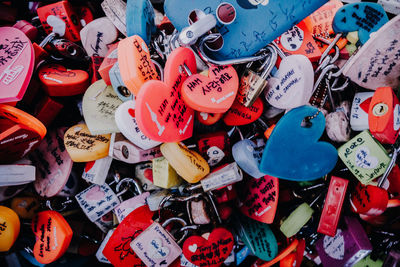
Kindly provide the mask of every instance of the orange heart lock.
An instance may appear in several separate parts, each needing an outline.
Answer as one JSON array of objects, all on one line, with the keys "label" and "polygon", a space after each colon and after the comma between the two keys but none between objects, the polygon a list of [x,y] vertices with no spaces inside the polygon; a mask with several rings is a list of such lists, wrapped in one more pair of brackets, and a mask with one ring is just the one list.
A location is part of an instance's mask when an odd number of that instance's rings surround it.
[{"label": "orange heart lock", "polygon": [[89,85],[89,74],[82,70],[70,70],[61,65],[57,64],[49,64],[42,67],[38,70],[39,77],[44,89],[48,95],[53,96],[71,96],[81,94],[85,92]]},{"label": "orange heart lock", "polygon": [[187,76],[179,71],[185,64],[192,73],[196,72],[196,62],[194,54],[189,48],[179,47],[170,54],[166,63],[164,71],[165,82],[153,80],[145,83],[140,90],[136,98],[136,108],[135,113],[138,125],[141,131],[152,140],[163,142],[176,142],[184,140],[191,137],[193,131],[194,111],[183,102],[180,89]]},{"label": "orange heart lock", "polygon": [[34,246],[33,252],[34,256],[38,262],[44,264],[48,264],[53,262],[60,258],[66,251],[71,241],[73,233],[71,228],[67,222],[61,214],[55,211],[47,211],[39,212],[36,216],[32,221],[32,229],[36,237],[36,242]]},{"label": "orange heart lock", "polygon": [[0,206],[0,252],[2,252],[9,251],[12,246],[16,240],[19,234],[20,230],[20,221],[18,216],[13,210],[9,208],[4,206]]},{"label": "orange heart lock", "polygon": [[124,83],[129,90],[136,96],[144,83],[154,79],[159,81],[160,78],[152,61],[149,50],[146,44],[142,38],[137,35],[135,35],[122,40],[118,43],[118,60],[120,71],[121,76]]}]

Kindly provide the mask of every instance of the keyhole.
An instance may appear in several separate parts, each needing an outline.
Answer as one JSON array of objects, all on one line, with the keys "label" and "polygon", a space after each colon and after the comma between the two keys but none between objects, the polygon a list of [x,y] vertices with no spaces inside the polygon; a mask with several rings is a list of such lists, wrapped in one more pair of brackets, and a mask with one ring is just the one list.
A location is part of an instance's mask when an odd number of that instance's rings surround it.
[{"label": "keyhole", "polygon": [[124,86],[118,86],[118,88],[117,89],[120,94],[125,97],[129,97],[131,96],[131,92]]},{"label": "keyhole", "polygon": [[377,116],[378,117],[384,116],[388,111],[389,109],[388,105],[384,103],[379,103],[374,106],[372,112],[373,110],[373,115]]}]

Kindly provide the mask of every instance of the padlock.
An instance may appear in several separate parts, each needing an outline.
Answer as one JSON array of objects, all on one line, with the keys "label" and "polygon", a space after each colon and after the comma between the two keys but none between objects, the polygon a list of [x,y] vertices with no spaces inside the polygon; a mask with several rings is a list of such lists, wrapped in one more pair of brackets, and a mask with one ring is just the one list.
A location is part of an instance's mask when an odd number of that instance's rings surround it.
[{"label": "padlock", "polygon": [[144,192],[139,183],[136,179],[130,178],[125,178],[121,180],[117,183],[116,190],[118,192],[122,191],[121,186],[124,184],[129,184],[127,185],[133,184],[138,195],[135,196],[125,200],[120,200],[123,201],[114,208],[114,213],[117,217],[118,222],[121,223],[123,220],[125,218],[134,210],[144,205],[147,205],[146,201],[147,197],[151,194],[148,192]]},{"label": "padlock", "polygon": [[90,221],[94,222],[100,219],[104,215],[111,211],[120,203],[119,196],[126,192],[126,190],[118,193],[118,195],[113,192],[109,185],[105,183],[106,184],[100,185],[92,185],[76,195],[75,197],[78,203],[87,217],[88,217]]},{"label": "padlock", "polygon": [[217,203],[221,204],[222,203],[228,202],[237,198],[237,193],[235,187],[232,185],[228,185],[228,186],[218,189],[217,189],[212,192],[215,199]]},{"label": "padlock", "polygon": [[149,44],[152,36],[157,30],[154,19],[155,15],[154,9],[150,1],[151,0],[146,0],[132,1],[127,1],[126,14],[126,25],[127,37],[135,35],[141,36],[147,44]]},{"label": "padlock", "polygon": [[32,219],[34,216],[38,211],[40,207],[40,204],[38,198],[33,196],[21,196],[19,197],[14,197],[11,201],[11,209],[14,210],[21,219]]},{"label": "padlock", "polygon": [[183,236],[177,242],[175,239],[165,228],[170,223],[175,221],[179,223],[184,227],[187,225],[183,219],[179,218],[170,218],[161,225],[156,222],[153,223],[147,228],[138,236],[136,237],[130,245],[132,249],[143,262],[148,266],[159,266],[164,265],[169,266],[182,252],[182,250],[178,244],[182,242],[187,233],[185,230]]},{"label": "padlock", "polygon": [[0,165],[0,185],[1,187],[6,186],[13,186],[27,184],[35,181],[36,177],[35,172],[36,167],[31,165],[33,163],[28,164],[23,164],[21,163],[13,165]]},{"label": "padlock", "polygon": [[150,162],[144,162],[136,165],[135,166],[135,176],[140,182],[144,191],[151,191],[159,188],[153,184],[153,178],[152,163]]},{"label": "padlock", "polygon": [[17,214],[13,210],[9,208],[4,206],[0,206],[0,250],[1,252],[5,252],[9,251],[11,247],[12,247],[18,236],[20,231],[20,221]]},{"label": "padlock", "polygon": [[276,63],[277,57],[277,53],[275,49],[269,46],[267,46],[268,52],[264,61],[258,69],[254,71],[250,69],[254,62],[247,63],[245,71],[241,77],[237,98],[237,101],[246,107],[252,106],[261,93],[262,93],[268,84],[267,79]]},{"label": "padlock", "polygon": [[103,185],[105,182],[109,170],[112,162],[112,158],[107,156],[107,157],[102,158],[94,161],[87,162],[85,166],[84,170],[82,174],[82,178],[88,182],[99,185]]},{"label": "padlock", "polygon": [[224,162],[224,158],[229,158],[230,154],[230,145],[229,138],[226,132],[216,132],[214,133],[206,134],[199,136],[197,143],[198,149],[201,156],[206,159],[210,167],[213,167],[220,164]]},{"label": "padlock", "polygon": [[182,47],[183,46],[188,47],[195,44],[199,38],[208,32],[216,26],[217,22],[215,16],[214,16],[210,14],[205,14],[200,16],[197,21],[193,22],[190,26],[186,27],[180,31],[178,38],[178,41]]},{"label": "padlock", "polygon": [[193,199],[187,202],[189,206],[189,208],[188,206],[190,216],[189,217],[190,221],[197,225],[200,224],[209,224],[211,221],[210,217],[208,214],[207,203],[206,205],[205,199],[201,198],[199,199]]},{"label": "padlock", "polygon": [[178,174],[184,179],[190,183],[195,183],[199,181],[205,177],[210,171],[209,166],[205,159],[196,152],[188,149],[186,146],[179,143],[165,143],[160,146],[161,152]]},{"label": "padlock", "polygon": [[133,100],[134,96],[131,92],[126,86],[123,81],[120,72],[120,70],[118,61],[113,64],[113,65],[110,69],[108,75],[112,86],[114,90],[117,94],[120,99],[125,102],[131,100]]},{"label": "padlock", "polygon": [[333,176],[332,175],[330,182],[327,195],[326,196],[318,227],[318,232],[327,235],[334,237],[336,233],[337,226],[339,221],[342,208],[346,193],[348,182],[348,180]]},{"label": "padlock", "polygon": [[393,91],[390,87],[382,87],[377,89],[372,97],[369,109],[368,114],[369,129],[371,133],[380,143],[385,144],[394,144],[399,134],[400,124],[400,102],[397,97]]},{"label": "padlock", "polygon": [[261,159],[263,150],[264,150],[265,143],[263,139],[258,139],[253,141],[248,139],[243,139],[232,146],[232,155],[235,161],[239,166],[243,170],[252,177],[257,179],[265,175],[259,170],[259,166]]},{"label": "padlock", "polygon": [[103,10],[106,15],[112,22],[119,31],[125,36],[127,36],[126,27],[126,10],[127,6],[125,1],[119,0],[104,0],[101,4],[101,6]]},{"label": "padlock", "polygon": [[166,198],[170,198],[171,195],[169,191],[165,189],[163,190],[156,190],[152,192],[151,193],[149,197],[147,197],[147,201],[148,207],[151,211],[156,211],[160,209],[168,206],[172,204],[173,203]]},{"label": "padlock", "polygon": [[372,98],[374,94],[373,92],[359,92],[355,94],[351,108],[350,124],[353,131],[361,131],[369,129],[368,118],[368,114],[369,108]]},{"label": "padlock", "polygon": [[195,112],[197,120],[201,123],[208,126],[216,123],[223,117],[223,113],[213,113],[199,112],[197,111]]},{"label": "padlock", "polygon": [[264,108],[263,102],[259,96],[251,107],[246,107],[236,100],[229,110],[225,114],[223,120],[226,125],[231,126],[237,126],[246,125],[251,123],[255,121],[263,114]]},{"label": "padlock", "polygon": [[[68,1],[61,1],[56,3],[55,3],[41,7],[37,9],[37,13],[45,31],[46,31],[46,34],[57,31],[60,35],[74,42],[80,41],[80,37],[79,33],[82,28],[80,21],[78,16],[71,5]],[[59,21],[64,22],[64,27]]]},{"label": "padlock", "polygon": [[373,138],[368,130],[365,130],[340,147],[338,150],[338,154],[343,162],[360,182],[364,184],[367,184],[384,173],[390,162],[390,159],[385,149],[375,140]]},{"label": "padlock", "polygon": [[316,249],[323,265],[326,266],[352,266],[371,252],[372,248],[371,244],[363,228],[356,218],[345,216],[344,218],[345,226],[338,229],[334,237],[326,236],[320,237],[316,243]]},{"label": "padlock", "polygon": [[118,53],[117,51],[118,43],[113,43],[115,44],[109,45],[109,49],[100,66],[98,69],[98,71],[101,77],[107,85],[112,85],[111,82],[110,78],[109,73],[110,70],[117,61],[118,59]]},{"label": "padlock", "polygon": [[109,156],[115,159],[129,163],[134,164],[132,163],[137,163],[151,160],[158,157],[162,156],[160,149],[158,146],[150,149],[144,150],[138,147],[125,138],[121,133],[113,133],[111,136],[111,143],[109,152]]},{"label": "padlock", "polygon": [[106,245],[114,231],[113,229],[112,229],[108,231],[96,253],[96,257],[99,262],[104,263],[110,263],[110,261],[103,255],[103,251]]},{"label": "padlock", "polygon": [[153,183],[156,186],[167,189],[173,187],[178,186],[183,182],[181,178],[179,177],[177,173],[165,157],[161,157],[153,159],[152,160]]},{"label": "padlock", "polygon": [[94,56],[94,55],[90,57],[90,61],[89,74],[90,78],[91,76],[91,81],[90,83],[92,84],[97,81],[102,79],[98,71],[98,70],[100,67],[102,62],[104,61],[104,57],[96,56]]},{"label": "padlock", "polygon": [[332,112],[326,115],[326,131],[328,136],[332,141],[337,142],[346,142],[350,139],[350,135],[351,131],[348,116],[350,110],[348,110],[350,105],[348,101],[344,101],[340,106],[336,108],[335,112]]},{"label": "padlock", "polygon": [[39,120],[47,127],[51,124],[60,112],[64,106],[63,104],[46,95],[45,95],[37,105],[35,108],[34,116]]}]

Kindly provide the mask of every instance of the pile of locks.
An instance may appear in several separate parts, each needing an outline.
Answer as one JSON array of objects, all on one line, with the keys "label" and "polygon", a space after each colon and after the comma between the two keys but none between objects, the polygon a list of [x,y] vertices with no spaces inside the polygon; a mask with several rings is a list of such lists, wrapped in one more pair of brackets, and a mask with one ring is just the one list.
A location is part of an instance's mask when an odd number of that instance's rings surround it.
[{"label": "pile of locks", "polygon": [[395,160],[400,151],[400,102],[397,95],[400,84],[400,14],[400,2],[391,0],[346,3],[336,0],[299,0],[295,1],[265,0],[167,0],[163,1],[131,0],[13,2],[0,2],[0,222],[0,261],[2,266],[87,265],[143,266],[400,266],[400,170]]}]

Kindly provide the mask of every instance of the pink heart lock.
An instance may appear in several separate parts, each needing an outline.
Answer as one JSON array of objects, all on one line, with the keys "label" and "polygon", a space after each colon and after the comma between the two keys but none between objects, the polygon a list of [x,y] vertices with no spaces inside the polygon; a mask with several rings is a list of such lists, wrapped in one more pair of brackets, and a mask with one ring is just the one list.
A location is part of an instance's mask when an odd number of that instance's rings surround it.
[{"label": "pink heart lock", "polygon": [[153,140],[161,142],[176,142],[184,140],[191,137],[193,131],[194,111],[184,103],[180,90],[183,83],[187,78],[186,74],[181,73],[185,64],[193,74],[196,72],[196,62],[194,54],[189,48],[179,47],[170,54],[166,63],[164,71],[164,82],[156,80],[147,81],[142,86],[136,98],[136,106],[135,113],[138,126],[141,131],[148,137]]},{"label": "pink heart lock", "polygon": [[19,29],[11,27],[0,27],[0,103],[4,103],[18,101],[22,99],[28,86],[33,72],[34,64],[34,53],[32,44],[26,35]]},{"label": "pink heart lock", "polygon": [[224,113],[231,107],[235,99],[238,90],[239,82],[238,76],[235,69],[231,66],[214,66],[214,65],[209,68],[208,77],[201,74],[192,75],[186,79],[182,86],[182,97],[186,104],[195,110],[210,113]]}]

